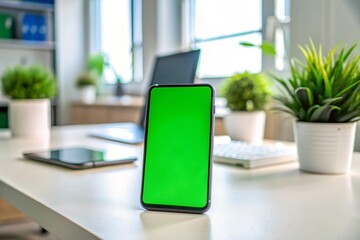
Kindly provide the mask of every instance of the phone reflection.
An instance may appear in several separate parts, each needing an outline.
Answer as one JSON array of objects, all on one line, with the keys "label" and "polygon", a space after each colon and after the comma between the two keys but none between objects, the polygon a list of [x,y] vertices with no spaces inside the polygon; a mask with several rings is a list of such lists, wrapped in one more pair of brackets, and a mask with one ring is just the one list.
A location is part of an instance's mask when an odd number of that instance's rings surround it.
[{"label": "phone reflection", "polygon": [[165,212],[145,211],[140,214],[141,221],[143,225],[144,230],[146,239],[185,239],[189,240],[194,239],[199,240],[206,239],[210,238],[210,217],[204,214],[200,215],[196,214],[179,213]]}]

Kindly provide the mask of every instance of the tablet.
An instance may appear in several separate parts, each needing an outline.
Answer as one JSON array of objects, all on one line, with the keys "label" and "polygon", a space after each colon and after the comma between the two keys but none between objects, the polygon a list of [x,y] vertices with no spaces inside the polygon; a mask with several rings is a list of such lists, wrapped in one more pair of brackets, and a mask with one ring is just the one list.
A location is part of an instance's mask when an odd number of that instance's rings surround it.
[{"label": "tablet", "polygon": [[65,167],[72,169],[85,169],[126,163],[130,163],[135,161],[138,157],[131,151],[127,152],[122,149],[120,150],[115,149],[110,151],[110,150],[105,151],[103,150],[90,149],[81,147],[74,147],[70,148],[50,149],[47,150],[30,152],[24,152],[23,155],[26,159],[44,162],[46,163],[53,164]]},{"label": "tablet", "polygon": [[211,85],[205,84],[192,84],[188,85],[153,85],[148,92],[145,136],[143,172],[141,196],[141,204],[145,209],[152,210],[202,213],[210,208],[210,195],[213,133],[214,91]]}]

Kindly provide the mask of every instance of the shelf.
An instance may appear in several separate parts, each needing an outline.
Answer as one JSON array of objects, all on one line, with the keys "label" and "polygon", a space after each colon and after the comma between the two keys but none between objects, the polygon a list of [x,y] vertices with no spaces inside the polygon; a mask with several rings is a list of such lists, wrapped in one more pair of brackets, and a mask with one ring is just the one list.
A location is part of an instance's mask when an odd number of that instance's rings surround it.
[{"label": "shelf", "polygon": [[55,43],[51,41],[30,41],[15,39],[0,39],[0,48],[7,48],[22,49],[35,50],[50,51],[54,51],[55,49]]},{"label": "shelf", "polygon": [[43,4],[39,3],[25,2],[13,0],[0,0],[0,8],[4,9],[15,10],[33,11],[36,12],[54,12],[54,5],[50,4]]}]

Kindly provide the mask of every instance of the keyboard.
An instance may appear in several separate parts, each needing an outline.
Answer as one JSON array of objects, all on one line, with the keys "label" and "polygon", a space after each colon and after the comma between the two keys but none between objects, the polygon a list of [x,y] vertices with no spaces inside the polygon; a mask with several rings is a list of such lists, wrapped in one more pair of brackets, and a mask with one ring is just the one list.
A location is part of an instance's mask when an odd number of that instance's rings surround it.
[{"label": "keyboard", "polygon": [[241,166],[241,167],[249,169],[283,163],[294,161],[297,159],[296,147],[289,147],[273,145],[254,145],[250,144],[240,141],[231,141],[230,143],[222,144],[215,144],[214,147],[213,160],[217,162]]}]

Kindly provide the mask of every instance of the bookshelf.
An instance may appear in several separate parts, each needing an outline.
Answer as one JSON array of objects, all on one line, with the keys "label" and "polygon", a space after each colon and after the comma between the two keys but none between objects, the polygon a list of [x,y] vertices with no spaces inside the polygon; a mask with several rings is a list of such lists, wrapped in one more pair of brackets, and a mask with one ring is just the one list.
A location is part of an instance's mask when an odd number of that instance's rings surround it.
[{"label": "bookshelf", "polygon": [[[54,20],[54,4],[44,4],[35,2],[15,1],[14,0],[10,1],[0,0],[0,13],[8,14],[12,17],[13,23],[14,32],[12,37],[4,39],[0,37],[0,48],[7,48],[9,47],[14,48],[31,49],[38,50],[55,51]],[[26,14],[29,14],[43,17],[45,21],[44,22],[46,29],[46,35],[43,40],[36,41],[28,39],[23,30],[24,19]]]},{"label": "bookshelf", "polygon": [[[20,64],[24,64],[28,66],[35,64],[39,64],[51,69],[56,75],[56,51],[55,28],[55,3],[50,1],[32,0],[0,0],[0,75],[8,67]],[[56,126],[56,114],[57,98],[52,102],[52,124]],[[0,111],[3,120],[8,108],[0,93],[0,100],[2,103],[0,107]],[[10,30],[6,33],[6,20],[11,21]]]}]

